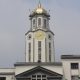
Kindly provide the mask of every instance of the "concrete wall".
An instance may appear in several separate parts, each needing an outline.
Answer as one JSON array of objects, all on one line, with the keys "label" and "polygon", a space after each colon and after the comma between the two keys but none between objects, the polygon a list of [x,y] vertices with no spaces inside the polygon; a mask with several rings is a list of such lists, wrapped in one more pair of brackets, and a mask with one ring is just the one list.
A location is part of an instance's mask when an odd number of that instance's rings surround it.
[{"label": "concrete wall", "polygon": [[[15,75],[17,75],[24,72],[36,67],[38,66],[34,66],[30,65],[32,66],[16,66],[15,71]],[[46,69],[50,70],[59,74],[63,75],[62,66],[40,66]]]},{"label": "concrete wall", "polygon": [[6,77],[6,80],[14,80],[15,79],[14,75],[15,71],[14,73],[14,68],[11,69],[7,68],[0,68],[0,77]]},{"label": "concrete wall", "polygon": [[[78,59],[62,59],[63,68],[63,72],[65,79],[70,80],[71,80],[71,76],[80,76],[80,60]],[[79,69],[71,69],[71,63],[78,63],[79,65]]]},{"label": "concrete wall", "polygon": [[15,80],[15,79],[14,75],[0,75],[0,77],[6,77],[6,80]]},{"label": "concrete wall", "polygon": [[[33,32],[29,32],[26,36],[26,57],[25,55],[26,59],[26,62],[29,62],[29,47],[29,43],[31,43],[31,61],[30,62],[38,62],[38,41],[41,41],[41,45],[42,43],[41,48],[41,62],[50,62],[49,59],[49,53],[50,55],[49,50],[49,41],[51,44],[51,62],[54,62],[55,61],[55,57],[54,44],[54,37],[52,33],[51,32],[47,32],[39,30],[41,32],[45,34],[43,35],[45,35],[43,39],[40,40],[35,37],[36,32],[37,32],[39,31]],[[31,35],[31,39],[28,39],[29,35]],[[50,34],[51,38],[51,39],[48,38]]]}]

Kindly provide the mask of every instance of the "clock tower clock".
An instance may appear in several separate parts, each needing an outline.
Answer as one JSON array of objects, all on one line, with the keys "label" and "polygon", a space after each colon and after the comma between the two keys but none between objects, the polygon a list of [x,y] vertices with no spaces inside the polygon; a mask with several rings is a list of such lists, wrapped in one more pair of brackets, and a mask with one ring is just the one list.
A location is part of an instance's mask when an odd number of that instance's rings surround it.
[{"label": "clock tower clock", "polygon": [[45,33],[42,31],[37,31],[35,34],[35,39],[39,40],[43,40],[45,37]]},{"label": "clock tower clock", "polygon": [[37,8],[32,11],[32,13],[30,13],[29,18],[30,16],[31,27],[29,31],[27,32],[25,36],[26,36],[26,62],[54,62],[55,60],[54,45],[54,33],[50,30],[49,25],[50,16],[48,12],[42,7],[41,3],[39,3]]}]

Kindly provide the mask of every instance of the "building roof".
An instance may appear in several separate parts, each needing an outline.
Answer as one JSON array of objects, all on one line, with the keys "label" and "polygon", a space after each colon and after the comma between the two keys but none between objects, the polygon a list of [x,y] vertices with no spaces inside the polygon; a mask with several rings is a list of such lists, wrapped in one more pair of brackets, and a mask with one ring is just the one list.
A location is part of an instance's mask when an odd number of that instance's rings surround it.
[{"label": "building roof", "polygon": [[21,78],[26,77],[30,75],[34,74],[38,72],[48,74],[48,75],[58,77],[59,76],[60,77],[64,76],[60,74],[47,69],[40,66],[38,66],[36,67],[24,72],[17,75],[16,74],[16,78]]},{"label": "building roof", "polygon": [[61,59],[80,59],[80,55],[63,55],[62,54]]},{"label": "building roof", "polygon": [[40,62],[42,63],[38,62],[27,62],[29,63],[25,62],[18,62],[13,65],[15,66],[27,66],[31,65],[42,66],[44,65],[49,66],[47,65],[54,66],[62,66],[62,63],[60,62],[50,62],[52,63],[48,62]]}]

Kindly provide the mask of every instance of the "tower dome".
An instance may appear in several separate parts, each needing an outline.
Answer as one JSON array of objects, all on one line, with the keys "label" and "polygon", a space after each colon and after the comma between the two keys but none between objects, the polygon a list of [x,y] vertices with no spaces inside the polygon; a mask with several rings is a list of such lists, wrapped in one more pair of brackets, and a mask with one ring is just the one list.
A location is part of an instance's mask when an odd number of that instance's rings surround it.
[{"label": "tower dome", "polygon": [[30,17],[32,17],[36,15],[37,14],[38,15],[42,15],[42,14],[48,17],[50,17],[49,12],[48,14],[47,10],[45,10],[42,6],[40,2],[39,3],[36,9],[35,9],[31,12]]}]

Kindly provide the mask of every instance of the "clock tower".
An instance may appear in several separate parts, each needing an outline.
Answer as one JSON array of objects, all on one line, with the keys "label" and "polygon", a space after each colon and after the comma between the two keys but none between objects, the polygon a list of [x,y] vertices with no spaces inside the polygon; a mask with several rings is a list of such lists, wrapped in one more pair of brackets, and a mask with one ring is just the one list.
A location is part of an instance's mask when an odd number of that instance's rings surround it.
[{"label": "clock tower", "polygon": [[49,24],[50,16],[48,12],[42,7],[41,3],[39,3],[36,9],[35,8],[29,16],[30,18],[31,27],[29,31],[25,34],[26,38],[26,53],[25,58],[26,56],[26,62],[54,62],[55,60],[54,45],[54,34],[50,29]]}]

